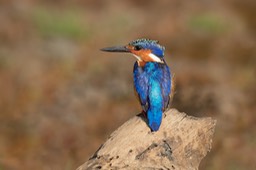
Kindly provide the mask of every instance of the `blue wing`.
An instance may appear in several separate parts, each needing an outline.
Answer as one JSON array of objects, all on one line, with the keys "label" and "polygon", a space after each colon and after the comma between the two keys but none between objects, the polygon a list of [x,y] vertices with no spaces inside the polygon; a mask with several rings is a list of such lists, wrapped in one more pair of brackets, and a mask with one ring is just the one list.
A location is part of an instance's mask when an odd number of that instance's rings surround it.
[{"label": "blue wing", "polygon": [[147,112],[148,108],[148,79],[145,73],[142,68],[143,67],[139,67],[137,61],[134,65],[133,75],[134,81],[134,88],[143,110],[146,112]]},{"label": "blue wing", "polygon": [[170,97],[171,87],[172,89],[171,84],[171,75],[169,67],[165,64],[164,65],[160,65],[162,72],[161,80],[160,84],[161,82],[162,95],[164,100],[164,104],[163,107],[164,105],[163,111],[164,111],[169,107]]}]

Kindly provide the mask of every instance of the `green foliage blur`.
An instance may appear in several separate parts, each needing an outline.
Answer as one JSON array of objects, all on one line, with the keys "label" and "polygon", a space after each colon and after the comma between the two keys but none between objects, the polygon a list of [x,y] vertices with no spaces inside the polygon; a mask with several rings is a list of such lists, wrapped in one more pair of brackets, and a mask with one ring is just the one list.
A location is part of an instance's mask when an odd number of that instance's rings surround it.
[{"label": "green foliage blur", "polygon": [[82,39],[86,39],[89,33],[88,32],[88,26],[83,25],[82,22],[82,14],[77,13],[80,12],[75,10],[68,11],[68,10],[56,12],[55,10],[46,8],[47,7],[40,7],[42,8],[37,8],[32,11],[32,22],[35,24],[39,34],[40,35],[48,37],[60,37],[72,39],[77,40]]},{"label": "green foliage blur", "polygon": [[126,44],[132,40],[139,38],[149,38],[159,40],[166,48],[165,58],[176,78],[176,91],[173,102],[172,107],[193,116],[203,117],[210,116],[218,120],[217,127],[213,142],[212,150],[201,163],[200,169],[211,170],[233,170],[256,169],[255,157],[256,143],[256,85],[256,37],[256,9],[256,1],[251,0],[203,1],[148,1],[144,0],[118,1],[83,1],[79,0],[71,1],[44,1],[40,0],[26,1],[12,1],[0,0],[0,152],[0,170],[46,169],[63,170],[75,169],[89,158],[105,140],[109,134],[127,120],[140,112],[141,109],[133,91],[132,67],[136,59],[129,55],[102,53],[99,49],[108,46]]}]

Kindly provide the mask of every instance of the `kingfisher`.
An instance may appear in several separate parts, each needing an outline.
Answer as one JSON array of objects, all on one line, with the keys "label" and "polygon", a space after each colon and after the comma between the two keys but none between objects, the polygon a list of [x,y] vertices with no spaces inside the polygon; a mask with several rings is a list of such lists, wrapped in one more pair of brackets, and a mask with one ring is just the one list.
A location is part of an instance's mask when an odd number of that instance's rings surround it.
[{"label": "kingfisher", "polygon": [[148,126],[149,126],[152,132],[158,131],[161,124],[163,115],[165,111],[169,108],[172,85],[171,73],[169,68],[165,61],[164,56],[165,47],[161,46],[157,40],[145,39],[143,38],[132,41],[128,44],[123,46],[116,46],[103,48],[100,50],[107,52],[118,52],[131,53],[137,60],[134,65],[133,72],[134,90],[142,108],[142,112],[146,114]]}]

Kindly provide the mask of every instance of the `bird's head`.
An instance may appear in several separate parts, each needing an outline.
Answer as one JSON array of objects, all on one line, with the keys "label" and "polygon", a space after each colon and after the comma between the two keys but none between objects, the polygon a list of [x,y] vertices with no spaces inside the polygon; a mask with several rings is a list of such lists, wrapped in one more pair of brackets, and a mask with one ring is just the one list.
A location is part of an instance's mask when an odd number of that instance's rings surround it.
[{"label": "bird's head", "polygon": [[127,45],[123,46],[119,46],[109,47],[101,49],[102,51],[111,52],[125,52],[133,54],[137,59],[139,64],[142,65],[143,65],[147,62],[151,62],[164,63],[164,58],[163,60],[164,55],[164,51],[165,49],[163,46],[159,45],[158,41],[154,40],[146,39],[138,39],[131,42]]}]

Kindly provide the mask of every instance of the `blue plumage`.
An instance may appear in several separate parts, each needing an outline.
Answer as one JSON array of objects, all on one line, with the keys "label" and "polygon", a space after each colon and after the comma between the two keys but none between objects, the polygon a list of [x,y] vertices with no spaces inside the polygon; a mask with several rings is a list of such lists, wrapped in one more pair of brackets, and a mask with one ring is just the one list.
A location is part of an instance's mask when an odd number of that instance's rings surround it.
[{"label": "blue plumage", "polygon": [[169,96],[171,92],[171,74],[169,68],[166,63],[164,59],[164,52],[165,48],[157,43],[159,42],[155,40],[143,39],[139,39],[129,43],[129,44],[125,46],[113,47],[108,47],[101,50],[111,52],[128,52],[133,54],[137,58],[137,62],[135,62],[133,72],[134,84],[134,88],[136,92],[143,110],[147,114],[148,124],[152,131],[157,131],[161,125],[163,113],[169,106],[170,97]]},{"label": "blue plumage", "polygon": [[157,131],[159,128],[162,120],[162,116],[163,112],[167,109],[169,102],[169,96],[171,89],[171,84],[170,71],[168,67],[164,62],[164,64],[152,62],[148,62],[143,66],[145,67],[139,67],[137,61],[134,65],[134,73],[133,71],[134,83],[135,89],[139,97],[141,105],[143,109],[147,114],[148,122],[150,127],[152,131]]}]

